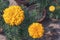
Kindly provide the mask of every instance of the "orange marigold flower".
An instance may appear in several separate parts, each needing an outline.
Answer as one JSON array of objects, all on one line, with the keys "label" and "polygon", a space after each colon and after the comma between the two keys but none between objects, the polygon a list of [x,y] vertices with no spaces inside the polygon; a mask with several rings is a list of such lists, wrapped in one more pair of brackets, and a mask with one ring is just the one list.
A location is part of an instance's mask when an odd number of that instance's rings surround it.
[{"label": "orange marigold flower", "polygon": [[17,25],[21,24],[24,19],[25,15],[24,17],[24,12],[21,8],[20,6],[11,6],[7,8],[2,12],[4,12],[3,16],[4,20],[7,24],[13,25]]},{"label": "orange marigold flower", "polygon": [[44,26],[43,28],[42,24],[38,23],[34,23],[30,25],[28,29],[28,31],[29,35],[33,38],[41,38],[43,36],[44,32]]}]

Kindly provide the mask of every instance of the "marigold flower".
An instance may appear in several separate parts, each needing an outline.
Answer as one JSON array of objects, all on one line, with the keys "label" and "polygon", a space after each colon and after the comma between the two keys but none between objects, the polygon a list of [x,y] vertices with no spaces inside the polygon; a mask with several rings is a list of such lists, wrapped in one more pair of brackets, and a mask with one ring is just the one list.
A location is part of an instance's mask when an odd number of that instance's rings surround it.
[{"label": "marigold flower", "polygon": [[25,15],[24,17],[24,12],[21,8],[20,6],[11,6],[7,8],[2,12],[4,12],[3,16],[4,20],[7,24],[13,25],[17,25],[21,24],[24,19]]},{"label": "marigold flower", "polygon": [[28,30],[29,36],[31,36],[33,38],[41,38],[43,36],[44,32],[44,26],[43,28],[42,24],[38,23],[33,23],[29,26]]},{"label": "marigold flower", "polygon": [[49,9],[49,11],[54,12],[55,10],[55,6],[50,6]]}]

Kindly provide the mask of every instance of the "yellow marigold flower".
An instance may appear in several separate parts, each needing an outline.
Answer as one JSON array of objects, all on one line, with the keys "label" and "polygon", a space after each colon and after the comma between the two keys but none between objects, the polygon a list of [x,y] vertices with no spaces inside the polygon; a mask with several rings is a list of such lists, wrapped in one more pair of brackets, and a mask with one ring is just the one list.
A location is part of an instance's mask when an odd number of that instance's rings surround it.
[{"label": "yellow marigold flower", "polygon": [[55,10],[55,6],[50,6],[49,9],[49,11],[54,12]]},{"label": "yellow marigold flower", "polygon": [[30,25],[28,29],[29,36],[31,36],[33,38],[41,38],[43,36],[44,32],[44,26],[43,28],[42,24],[38,23],[34,23]]},{"label": "yellow marigold flower", "polygon": [[24,12],[21,8],[20,6],[11,6],[7,8],[2,12],[4,12],[3,16],[4,20],[7,24],[13,25],[17,25],[21,24],[24,19],[25,15],[24,17]]}]

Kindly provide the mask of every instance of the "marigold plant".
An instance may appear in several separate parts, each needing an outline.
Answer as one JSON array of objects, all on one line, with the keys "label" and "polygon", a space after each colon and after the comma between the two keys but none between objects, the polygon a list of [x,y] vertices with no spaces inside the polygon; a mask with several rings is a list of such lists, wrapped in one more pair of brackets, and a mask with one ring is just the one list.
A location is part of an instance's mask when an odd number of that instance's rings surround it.
[{"label": "marigold plant", "polygon": [[42,24],[38,23],[33,23],[29,26],[28,30],[29,36],[31,36],[33,38],[41,38],[43,36],[44,32],[44,26],[43,28]]},{"label": "marigold plant", "polygon": [[4,20],[7,24],[13,25],[17,25],[21,24],[24,19],[24,12],[20,6],[11,6],[7,8],[2,12],[4,12],[3,16]]},{"label": "marigold plant", "polygon": [[55,6],[50,6],[49,9],[49,11],[54,12],[55,10]]}]

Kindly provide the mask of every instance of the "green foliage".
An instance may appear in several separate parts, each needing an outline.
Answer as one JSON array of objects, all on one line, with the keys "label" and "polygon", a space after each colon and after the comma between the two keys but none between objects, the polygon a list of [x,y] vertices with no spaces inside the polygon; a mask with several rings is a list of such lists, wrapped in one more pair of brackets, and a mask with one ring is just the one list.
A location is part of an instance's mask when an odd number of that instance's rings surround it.
[{"label": "green foliage", "polygon": [[[59,0],[51,3],[50,2],[50,6],[53,5],[54,5],[56,9],[54,10],[56,11],[52,12],[48,11],[49,18],[58,19],[60,19],[60,4],[59,3],[60,1]],[[58,3],[58,1],[59,1],[59,2]]]},{"label": "green foliage", "polygon": [[5,8],[9,6],[9,2],[6,0],[7,1],[1,0],[0,1],[0,25],[1,27],[4,23],[4,21],[2,17],[3,11]]},{"label": "green foliage", "polygon": [[29,4],[31,4],[40,3],[41,7],[46,7],[47,5],[47,1],[49,0],[29,0]]},{"label": "green foliage", "polygon": [[41,3],[37,3],[33,5],[29,7],[28,6],[28,10],[29,18],[32,18],[30,20],[36,21],[42,18],[43,14],[42,16],[43,10],[42,12],[43,9],[40,4]]},{"label": "green foliage", "polygon": [[56,9],[58,10],[55,10],[55,12],[49,14],[50,16],[50,18],[59,19],[60,19],[60,9]]},{"label": "green foliage", "polygon": [[[50,0],[29,0],[29,4],[33,4],[28,7],[24,6],[25,5],[20,5],[23,9],[25,13],[25,18],[22,24],[18,26],[11,26],[5,23],[2,17],[3,11],[5,8],[9,6],[9,4],[8,0],[5,1],[1,0],[0,1],[0,27],[2,27],[4,31],[4,33],[7,37],[7,40],[24,40],[22,39],[27,40],[36,40],[32,38],[28,35],[28,28],[31,23],[36,22],[37,22],[37,20],[41,19],[43,17],[43,13],[42,15],[44,9],[46,9],[44,8],[49,6],[52,5],[57,6],[57,5],[54,1]],[[60,19],[60,11],[59,13],[60,9],[57,10],[56,9],[54,13],[53,11],[53,13],[48,10],[47,13],[49,16],[49,18],[53,18]],[[45,8],[47,9],[49,8]],[[1,6],[1,4],[2,4],[2,5]]]},{"label": "green foliage", "polygon": [[0,0],[0,12],[2,12],[7,6],[8,8],[9,3],[8,0],[4,1],[5,0]]}]

